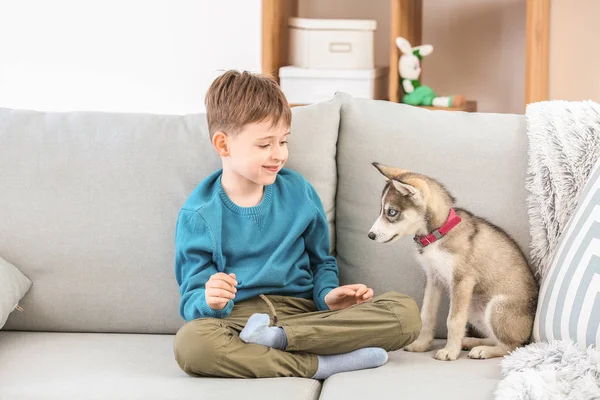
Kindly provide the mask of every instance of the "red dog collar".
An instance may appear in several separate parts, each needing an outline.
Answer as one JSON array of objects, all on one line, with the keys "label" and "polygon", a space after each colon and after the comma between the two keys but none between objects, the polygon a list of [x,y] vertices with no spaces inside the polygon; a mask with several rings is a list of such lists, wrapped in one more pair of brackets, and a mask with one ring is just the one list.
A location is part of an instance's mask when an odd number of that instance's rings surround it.
[{"label": "red dog collar", "polygon": [[446,235],[449,231],[461,222],[461,217],[456,214],[454,209],[450,209],[449,215],[446,221],[443,226],[435,230],[429,234],[425,236],[419,236],[415,235],[413,239],[420,247],[425,247],[441,238]]}]

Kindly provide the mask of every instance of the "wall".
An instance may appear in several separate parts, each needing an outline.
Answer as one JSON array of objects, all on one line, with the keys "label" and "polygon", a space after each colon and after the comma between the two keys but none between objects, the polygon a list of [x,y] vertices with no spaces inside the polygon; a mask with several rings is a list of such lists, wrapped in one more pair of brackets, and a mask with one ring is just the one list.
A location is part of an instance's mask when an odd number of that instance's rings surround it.
[{"label": "wall", "polygon": [[88,0],[84,1],[70,0],[0,0],[0,107],[61,111],[78,110],[171,113],[202,112],[204,93],[220,69],[234,68],[261,71],[261,0]]},{"label": "wall", "polygon": [[[478,100],[479,111],[520,113],[524,112],[526,2],[522,0],[423,0],[423,42],[434,45],[434,52],[423,61],[423,83],[429,85],[440,95],[459,93],[465,94],[469,99]],[[378,20],[378,29],[375,36],[375,60],[378,65],[387,65],[389,54],[389,0],[300,0],[300,13],[301,17],[322,18],[369,18]]]},{"label": "wall", "polygon": [[600,15],[600,0],[579,0],[575,3],[567,0],[552,0],[551,5],[550,38],[549,99],[574,100],[593,100],[600,103],[600,55],[598,43],[600,39],[600,25],[597,20]]},{"label": "wall", "polygon": [[[50,2],[39,0],[0,0],[0,107],[26,108],[63,111],[77,109],[109,111],[176,113],[203,111],[203,95],[219,70],[234,68],[260,71],[261,33],[261,0],[130,0],[126,1],[108,0],[57,0]],[[469,99],[478,100],[480,111],[522,113],[524,97],[525,23],[526,2],[522,0],[424,0],[423,42],[434,44],[435,51],[424,60],[424,81],[440,94],[465,93]],[[375,60],[378,65],[387,64],[389,40],[389,0],[300,0],[300,16],[324,18],[375,18],[380,26],[376,33]],[[569,50],[575,40],[566,39]]]}]

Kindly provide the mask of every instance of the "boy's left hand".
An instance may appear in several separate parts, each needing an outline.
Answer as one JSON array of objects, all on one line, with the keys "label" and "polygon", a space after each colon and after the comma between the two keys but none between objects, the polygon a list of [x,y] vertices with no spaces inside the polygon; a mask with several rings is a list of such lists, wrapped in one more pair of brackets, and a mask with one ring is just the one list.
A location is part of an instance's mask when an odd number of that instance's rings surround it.
[{"label": "boy's left hand", "polygon": [[354,284],[352,285],[344,285],[331,290],[325,297],[324,300],[330,310],[342,310],[356,304],[359,304],[372,299],[374,291],[363,284]]}]

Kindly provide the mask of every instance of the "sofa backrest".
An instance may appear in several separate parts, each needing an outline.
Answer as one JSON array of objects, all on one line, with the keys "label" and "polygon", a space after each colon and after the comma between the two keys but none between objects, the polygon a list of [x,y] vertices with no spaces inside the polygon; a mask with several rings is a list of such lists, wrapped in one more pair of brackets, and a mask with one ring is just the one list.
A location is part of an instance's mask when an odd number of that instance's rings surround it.
[{"label": "sofa backrest", "polygon": [[[26,312],[12,312],[4,330],[106,332],[174,333],[184,323],[178,314],[179,292],[174,275],[174,232],[178,212],[191,192],[202,179],[220,167],[220,162],[210,143],[205,118],[203,114],[179,116],[85,112],[47,113],[20,110],[0,109],[0,256],[11,262],[33,281],[33,286],[21,303]],[[340,103],[336,100],[293,110],[292,134],[289,140],[294,149],[287,166],[302,173],[316,188],[323,201],[333,236],[334,207],[337,175],[335,159]]]},{"label": "sofa backrest", "polygon": [[[424,272],[414,257],[416,246],[409,236],[391,244],[379,244],[368,239],[367,234],[379,213],[385,179],[370,163],[375,162],[399,167],[431,176],[443,183],[457,199],[458,206],[484,217],[507,231],[528,255],[529,235],[525,183],[527,164],[527,141],[524,115],[518,115],[433,111],[391,102],[354,99],[344,94],[338,94],[336,99],[342,98],[341,118],[338,142],[338,187],[336,205],[337,253],[342,283],[368,283],[378,293],[393,290],[410,295],[421,305],[424,285]],[[438,337],[445,337],[448,303],[447,296],[438,316]]]}]

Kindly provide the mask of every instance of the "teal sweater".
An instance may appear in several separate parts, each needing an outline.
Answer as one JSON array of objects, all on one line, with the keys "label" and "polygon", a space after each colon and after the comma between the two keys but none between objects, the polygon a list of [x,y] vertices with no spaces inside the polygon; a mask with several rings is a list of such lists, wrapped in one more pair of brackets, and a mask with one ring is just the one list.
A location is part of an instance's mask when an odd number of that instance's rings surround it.
[{"label": "teal sweater", "polygon": [[[221,171],[212,174],[195,189],[181,210],[177,221],[176,236],[175,273],[181,296],[180,314],[187,321],[205,317],[222,318],[229,315],[235,303],[262,294],[281,295],[312,299],[319,310],[328,310],[323,298],[329,291],[339,285],[337,264],[335,258],[331,256],[328,224],[320,198],[314,188],[299,174],[284,168],[278,175],[274,184],[265,187],[262,201],[255,207],[239,207],[230,200],[221,184]],[[218,272],[234,273],[238,282],[236,297],[221,310],[214,310],[207,305],[205,297],[205,285],[210,276]]]}]

